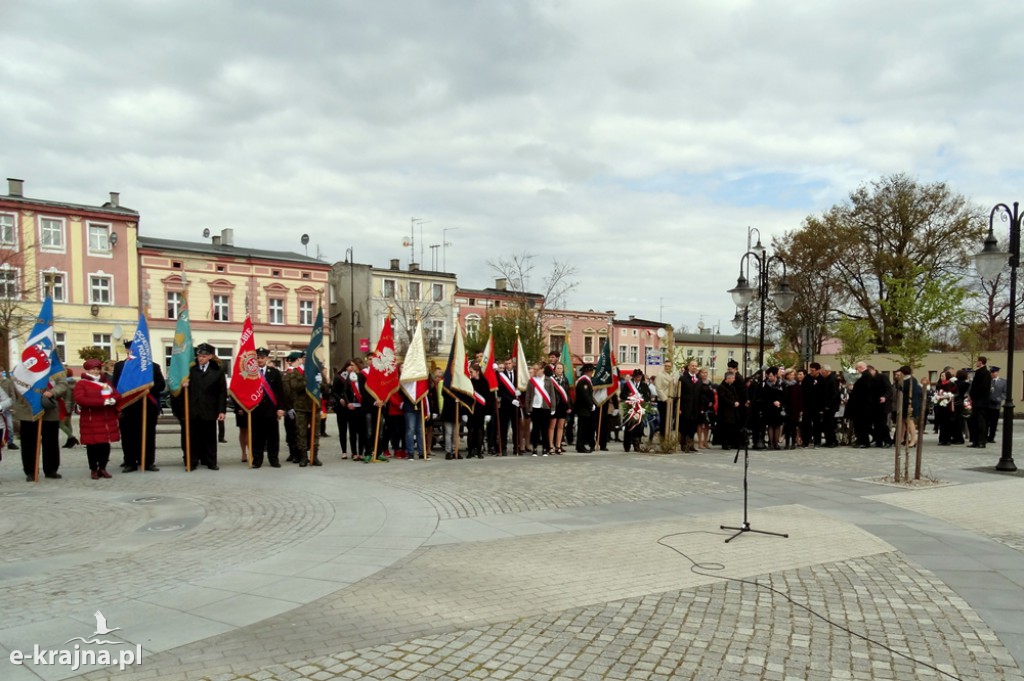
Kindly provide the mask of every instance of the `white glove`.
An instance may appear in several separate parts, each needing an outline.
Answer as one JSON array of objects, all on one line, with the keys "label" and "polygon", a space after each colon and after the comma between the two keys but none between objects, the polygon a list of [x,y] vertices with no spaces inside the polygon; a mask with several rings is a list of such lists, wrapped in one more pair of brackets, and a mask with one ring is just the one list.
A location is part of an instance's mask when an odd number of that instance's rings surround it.
[{"label": "white glove", "polygon": [[318,385],[322,383],[323,378],[321,374],[318,373],[314,375],[314,379],[315,381]]},{"label": "white glove", "polygon": [[295,410],[293,409],[289,409],[286,414],[288,419],[295,419]]},{"label": "white glove", "polygon": [[612,412],[612,416],[616,416],[619,415],[619,410],[617,409],[613,409]]},{"label": "white glove", "polygon": [[592,405],[592,411],[596,411],[596,405]]},{"label": "white glove", "polygon": [[553,409],[551,411],[550,409],[550,413],[553,417],[555,415],[556,411],[557,410]]},{"label": "white glove", "polygon": [[484,417],[485,423],[489,423],[491,419],[491,416],[489,415],[485,415],[485,419]]},{"label": "white glove", "polygon": [[462,414],[461,419],[463,423],[467,423],[468,421],[468,417],[467,415],[463,415]]},{"label": "white glove", "polygon": [[437,419],[438,417],[438,415],[436,414],[431,414],[430,417],[432,419]]},{"label": "white glove", "polygon": [[111,406],[116,404],[116,399],[111,397],[112,398],[106,398],[104,401],[104,406]]},{"label": "white glove", "polygon": [[513,399],[511,403],[514,407],[518,407],[521,405],[520,404],[519,400],[515,399]]}]

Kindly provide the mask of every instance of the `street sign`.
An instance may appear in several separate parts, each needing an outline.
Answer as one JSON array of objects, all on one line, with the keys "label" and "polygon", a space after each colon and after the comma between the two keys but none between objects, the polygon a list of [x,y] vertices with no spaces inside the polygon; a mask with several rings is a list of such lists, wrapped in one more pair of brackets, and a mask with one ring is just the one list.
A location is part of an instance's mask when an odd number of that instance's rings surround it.
[{"label": "street sign", "polygon": [[646,348],[646,357],[645,366],[662,366],[662,351],[654,348]]}]

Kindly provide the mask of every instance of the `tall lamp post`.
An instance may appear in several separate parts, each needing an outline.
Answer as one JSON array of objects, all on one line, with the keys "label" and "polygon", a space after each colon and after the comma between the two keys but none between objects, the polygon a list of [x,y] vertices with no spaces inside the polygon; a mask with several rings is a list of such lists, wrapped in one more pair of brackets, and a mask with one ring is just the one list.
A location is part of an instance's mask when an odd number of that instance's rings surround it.
[{"label": "tall lamp post", "polygon": [[354,305],[354,247],[348,247],[345,252],[346,261],[349,265],[350,275],[350,341],[351,351],[350,358],[356,358],[355,330],[356,324],[356,313]]},{"label": "tall lamp post", "polygon": [[741,313],[739,308],[737,308],[732,323],[733,327],[737,330],[741,331],[743,335],[742,349],[743,361],[743,378],[749,376],[748,357],[748,314],[749,310],[748,306],[744,306]]},{"label": "tall lamp post", "polygon": [[[1014,202],[1012,209],[1004,203],[997,204],[990,213],[989,230],[984,242],[982,251],[975,255],[975,262],[979,275],[984,279],[993,280],[1003,269],[1008,261],[1010,268],[1010,308],[1009,306],[1006,371],[1007,395],[1003,407],[1003,429],[1001,455],[995,470],[1012,472],[1017,470],[1012,454],[1013,422],[1015,406],[1013,400],[1014,363],[1016,318],[1016,295],[1017,273],[1020,257],[1021,224],[1024,217],[1019,211],[1019,202]],[[1010,230],[1009,252],[1000,252],[993,228],[994,220],[997,212],[1003,222],[1009,222]]]},{"label": "tall lamp post", "polygon": [[[746,308],[753,300],[756,294],[760,300],[760,319],[758,365],[759,369],[764,370],[764,359],[766,304],[769,293],[769,270],[772,262],[781,263],[783,270],[777,290],[772,294],[776,307],[782,312],[788,311],[795,301],[795,293],[790,289],[786,272],[786,264],[779,255],[767,255],[767,250],[758,239],[754,247],[742,256],[740,262],[740,272],[736,287],[728,291],[731,295],[736,306]],[[752,287],[744,273],[744,265],[748,265],[751,258],[757,263],[757,288]]]}]

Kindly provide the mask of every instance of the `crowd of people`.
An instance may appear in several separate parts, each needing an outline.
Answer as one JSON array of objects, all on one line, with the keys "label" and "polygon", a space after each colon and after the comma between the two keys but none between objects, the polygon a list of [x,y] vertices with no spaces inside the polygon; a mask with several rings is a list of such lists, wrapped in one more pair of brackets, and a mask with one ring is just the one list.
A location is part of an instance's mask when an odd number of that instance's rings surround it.
[{"label": "crowd of people", "polygon": [[[196,346],[196,361],[182,385],[189,387],[171,400],[171,411],[180,422],[182,458],[189,470],[201,466],[218,471],[218,443],[225,443],[225,415],[235,412],[243,463],[280,468],[281,424],[288,461],[301,467],[322,465],[318,449],[333,410],[343,460],[429,459],[439,449],[448,460],[490,456],[558,456],[571,446],[578,452],[608,451],[611,442],[621,443],[625,451],[649,449],[656,441],[662,451],[694,452],[714,447],[728,450],[748,447],[771,450],[847,446],[893,447],[895,414],[902,415],[904,444],[916,445],[918,416],[931,411],[940,446],[963,445],[979,448],[994,442],[1007,382],[980,356],[973,372],[946,367],[934,385],[905,365],[895,372],[893,382],[871,365],[859,361],[851,379],[825,365],[811,363],[807,370],[771,367],[745,378],[732,359],[721,381],[713,384],[707,370],[691,360],[677,376],[664,371],[647,378],[638,368],[620,379],[617,391],[593,384],[594,365],[582,364],[572,385],[556,352],[528,368],[527,380],[520,382],[513,357],[493,364],[498,389],[493,390],[485,378],[480,355],[470,366],[471,396],[446,390],[441,369],[433,370],[424,398],[415,403],[400,389],[383,402],[367,390],[368,368],[358,359],[349,360],[323,387],[319,406],[307,392],[303,351],[290,352],[279,370],[265,347],[255,351],[264,392],[249,416],[228,397],[227,376],[209,343]],[[9,421],[4,429],[5,446],[16,451],[11,420],[19,420],[23,469],[28,480],[34,477],[36,440],[41,437],[42,473],[47,478],[61,478],[59,433],[66,433],[65,449],[84,444],[92,479],[107,479],[112,443],[122,443],[122,472],[156,471],[155,433],[165,379],[156,365],[153,385],[143,398],[125,405],[114,387],[123,364],[88,360],[80,377],[57,377],[43,394],[41,422],[31,419],[25,400],[8,384],[0,387],[0,407]],[[79,413],[79,437],[75,436],[70,418]],[[149,408],[143,422],[143,399]]]}]

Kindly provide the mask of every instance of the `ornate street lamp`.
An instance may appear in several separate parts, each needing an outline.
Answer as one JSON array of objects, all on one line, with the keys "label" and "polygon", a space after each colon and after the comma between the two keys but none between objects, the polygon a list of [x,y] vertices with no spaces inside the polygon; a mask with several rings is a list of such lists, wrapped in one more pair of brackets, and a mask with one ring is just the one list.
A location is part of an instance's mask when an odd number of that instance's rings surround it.
[{"label": "ornate street lamp", "polygon": [[[768,255],[759,238],[754,247],[741,257],[739,275],[736,287],[728,291],[737,307],[746,308],[753,300],[756,295],[760,300],[760,322],[758,367],[763,370],[765,334],[766,304],[769,293],[769,272],[772,261],[782,264],[783,271],[777,289],[771,294],[776,307],[782,312],[788,311],[795,302],[795,294],[789,286],[784,259],[777,255]],[[748,272],[751,257],[757,263],[757,288],[751,286],[743,271],[746,264]]]},{"label": "ornate street lamp", "polygon": [[[975,255],[975,264],[979,274],[984,279],[993,280],[1009,262],[1010,267],[1010,304],[1008,320],[1008,347],[1006,365],[1007,396],[1003,406],[1003,427],[1001,456],[995,470],[1012,472],[1017,470],[1012,455],[1013,422],[1015,407],[1013,400],[1014,360],[1016,320],[1016,295],[1017,273],[1020,257],[1020,240],[1022,216],[1019,211],[1019,202],[1014,202],[1012,209],[1003,203],[997,204],[990,213],[989,230],[984,242],[982,251]],[[1009,222],[1010,232],[1009,252],[1000,252],[993,228],[994,220],[997,212],[1003,222]]]}]

